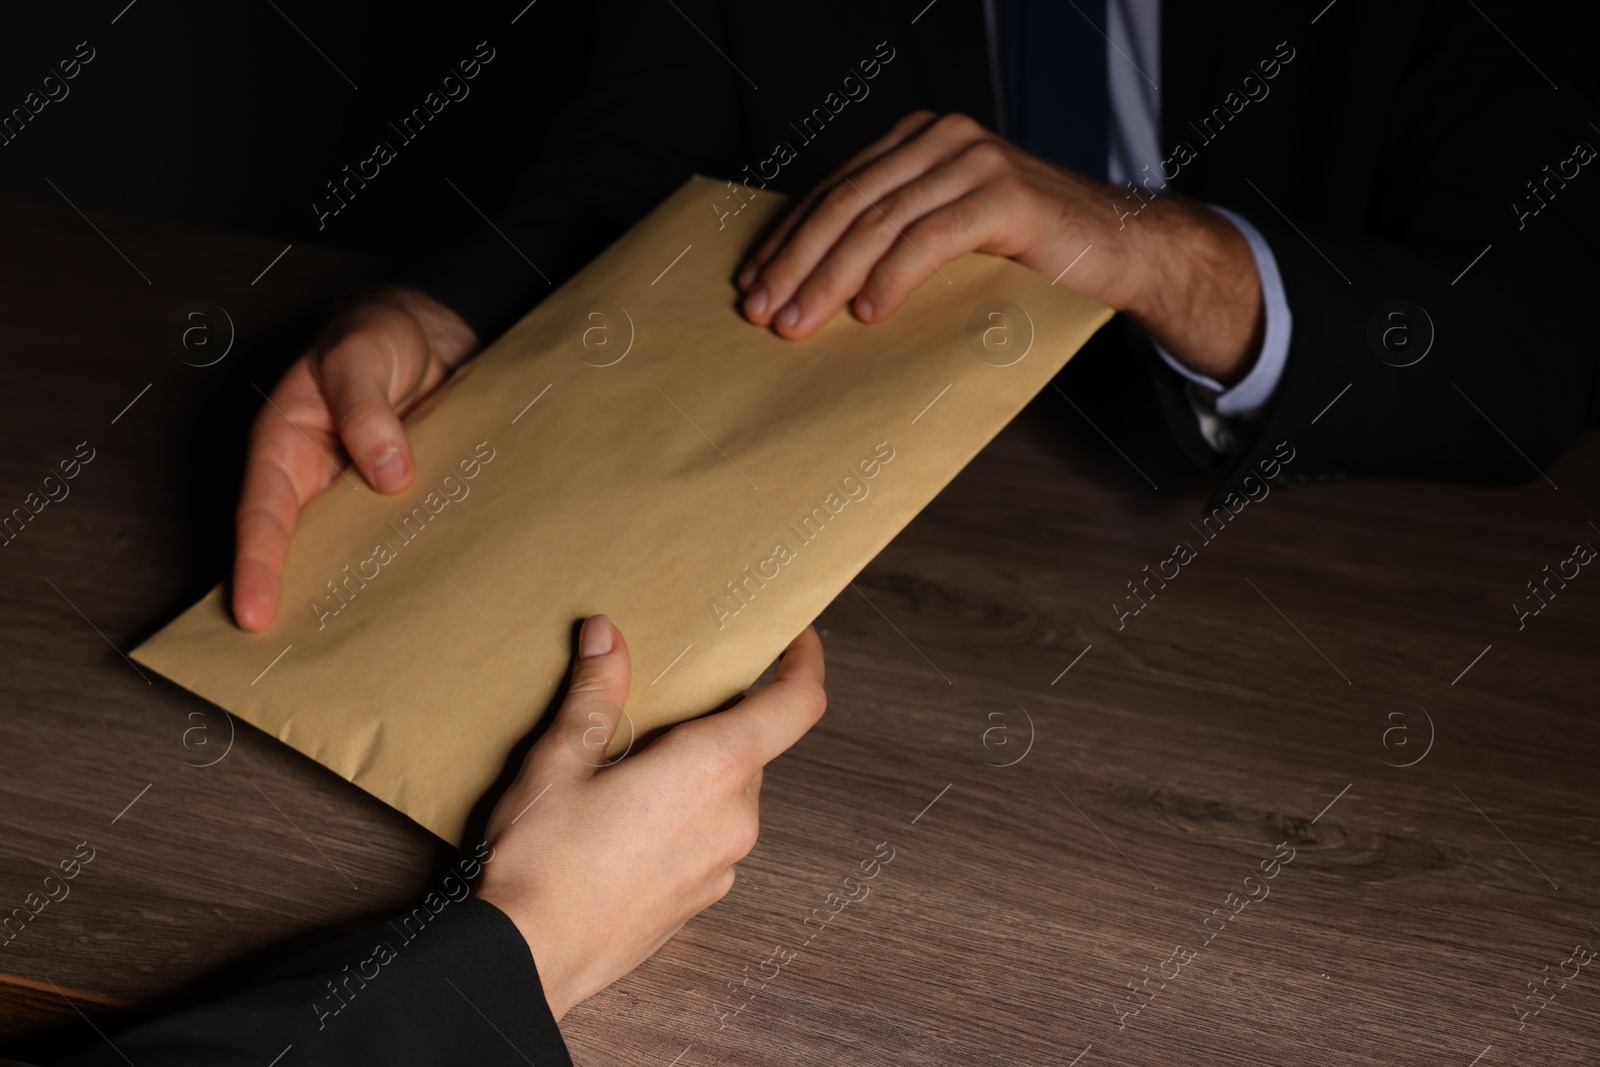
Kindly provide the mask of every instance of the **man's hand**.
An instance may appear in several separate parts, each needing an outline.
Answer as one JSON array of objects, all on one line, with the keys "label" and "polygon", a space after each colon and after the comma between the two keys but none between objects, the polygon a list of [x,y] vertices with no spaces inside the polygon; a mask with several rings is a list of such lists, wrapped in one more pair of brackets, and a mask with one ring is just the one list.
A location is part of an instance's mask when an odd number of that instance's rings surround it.
[{"label": "man's hand", "polygon": [[727,894],[735,879],[733,865],[754,847],[758,830],[758,799],[764,765],[794,744],[820,717],[826,705],[822,643],[811,627],[797,637],[782,656],[775,681],[728,710],[674,727],[643,750],[606,766],[603,752],[621,720],[630,679],[630,656],[621,635],[604,615],[584,622],[571,688],[549,731],[531,748],[518,777],[490,815],[487,839],[494,849],[476,894],[509,915],[529,944],[550,1008],[558,1021],[575,1005],[630,972],[669,940],[688,920]]},{"label": "man's hand", "polygon": [[414,476],[414,461],[399,418],[436,389],[454,368],[477,351],[478,340],[470,327],[449,309],[419,292],[395,288],[338,316],[278,383],[253,425],[236,525],[236,555],[232,593],[235,618],[244,630],[263,631],[275,617],[287,547],[301,508],[339,476],[339,466],[349,459],[372,487],[389,494],[406,489]]},{"label": "man's hand", "polygon": [[1058,167],[1009,144],[964,115],[911,114],[802,200],[778,229],[762,244],[738,277],[746,317],[789,338],[809,337],[849,301],[861,322],[877,322],[896,311],[913,289],[934,276],[939,266],[974,250],[1005,256],[1131,316],[1168,350],[1197,370],[1227,384],[1244,376],[1259,350],[1264,317],[1259,281],[1248,244],[1231,223],[1216,213],[1167,193],[1147,203],[1132,193]]}]

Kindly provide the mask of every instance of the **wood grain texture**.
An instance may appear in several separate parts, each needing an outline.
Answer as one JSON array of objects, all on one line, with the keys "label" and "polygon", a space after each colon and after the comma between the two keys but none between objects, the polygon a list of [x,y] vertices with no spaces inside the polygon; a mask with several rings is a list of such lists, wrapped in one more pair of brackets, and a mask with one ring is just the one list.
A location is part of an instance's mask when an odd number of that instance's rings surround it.
[{"label": "wood grain texture", "polygon": [[[418,892],[442,847],[419,828],[242,723],[229,750],[227,716],[161,680],[143,676],[120,654],[215,582],[224,570],[239,451],[252,411],[298,347],[312,316],[334,290],[373,271],[370,259],[295,247],[255,286],[250,285],[284,245],[96,216],[105,240],[71,209],[7,203],[0,208],[6,250],[0,312],[10,331],[0,377],[5,437],[0,476],[6,514],[85,440],[95,452],[59,503],[50,503],[0,550],[4,695],[0,707],[0,804],[7,830],[0,848],[0,908],[9,916],[84,841],[96,851],[60,902],[50,902],[0,949],[0,972],[145,1003],[183,988],[207,989],[315,927],[385,910]],[[188,367],[167,345],[167,322],[177,307],[196,298],[225,306],[240,332],[233,353],[213,368]]]},{"label": "wood grain texture", "polygon": [[[763,835],[733,892],[636,972],[571,1013],[563,1026],[577,1062],[682,1067],[722,1063],[1236,1064],[1589,1063],[1600,1040],[1600,969],[1586,969],[1521,1029],[1513,1009],[1581,943],[1600,947],[1594,676],[1600,581],[1585,570],[1521,631],[1509,604],[1594,530],[1600,439],[1590,435],[1543,480],[1510,491],[1379,481],[1274,490],[1207,543],[1196,530],[1207,482],[1164,464],[1154,415],[1122,417],[1075,364],[1063,381],[1081,413],[1049,389],[822,616],[832,706],[821,724],[765,776]],[[233,457],[243,426],[319,299],[372,263],[297,247],[255,288],[248,283],[282,246],[154,224],[96,221],[155,284],[149,286],[71,211],[0,207],[9,250],[0,302],[15,355],[0,367],[6,446],[0,458],[0,503],[10,508],[85,437],[99,450],[63,503],[50,505],[1,553],[5,682],[0,715],[0,907],[17,906],[82,840],[97,857],[0,952],[0,972],[147,1003],[177,991],[211,989],[324,929],[404,902],[444,856],[432,837],[310,762],[243,725],[221,761],[195,743],[226,728],[217,711],[156,679],[148,685],[119,654],[222,572]],[[240,351],[215,369],[186,368],[164,345],[167,316],[195,296],[225,305],[241,327]],[[1110,604],[1184,540],[1197,556],[1120,630]],[[1236,895],[1285,842],[1294,855],[1247,906]],[[114,427],[109,420],[149,381],[154,386]],[[935,412],[905,437],[939,431]],[[1141,465],[1138,474],[1085,416]],[[869,879],[861,864],[894,850]]]}]

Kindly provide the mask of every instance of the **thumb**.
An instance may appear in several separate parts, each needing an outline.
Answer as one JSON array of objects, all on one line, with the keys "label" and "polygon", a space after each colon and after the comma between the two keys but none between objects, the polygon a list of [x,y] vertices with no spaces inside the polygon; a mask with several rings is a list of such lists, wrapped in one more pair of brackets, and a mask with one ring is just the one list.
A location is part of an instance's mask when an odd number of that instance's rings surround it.
[{"label": "thumb", "polygon": [[634,729],[624,710],[632,674],[629,652],[621,634],[605,615],[594,615],[585,620],[578,636],[578,655],[567,694],[550,729],[580,768],[598,769],[618,761],[632,745]]}]

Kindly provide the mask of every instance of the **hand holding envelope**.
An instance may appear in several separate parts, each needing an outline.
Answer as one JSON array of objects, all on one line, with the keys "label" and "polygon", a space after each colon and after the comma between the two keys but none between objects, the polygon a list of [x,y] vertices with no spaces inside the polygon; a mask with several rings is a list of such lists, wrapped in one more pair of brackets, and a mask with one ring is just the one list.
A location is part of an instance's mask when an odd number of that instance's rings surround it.
[{"label": "hand holding envelope", "polygon": [[367,484],[389,493],[409,488],[414,465],[400,418],[443,384],[452,370],[478,349],[475,332],[446,307],[417,291],[384,290],[336,316],[321,332],[308,353],[295,362],[273,389],[251,427],[249,455],[237,513],[236,559],[231,592],[234,617],[246,631],[263,631],[275,618],[285,555],[303,505],[349,471],[339,469],[330,456],[346,453]]},{"label": "hand holding envelope", "polygon": [[759,834],[759,793],[765,764],[787,749],[818,721],[826,705],[822,644],[814,629],[806,628],[784,652],[774,681],[727,710],[673,728],[650,748],[618,766],[599,766],[607,730],[615,726],[630,681],[627,642],[604,616],[593,616],[582,626],[571,688],[547,734],[530,750],[519,775],[496,806],[485,833],[491,852],[476,893],[509,916],[530,946],[548,1004],[558,1022],[569,1008],[633,970],[699,912],[727,894],[736,878],[734,865],[749,853]]},{"label": "hand holding envelope", "polygon": [[392,497],[342,477],[307,507],[287,554],[278,619],[261,634],[234,625],[220,587],[136,650],[134,658],[287,742],[454,843],[461,843],[469,813],[544,709],[528,693],[554,694],[568,667],[575,621],[605,611],[631,639],[634,674],[613,757],[661,726],[699,715],[743,691],[874,555],[998,432],[1112,314],[1108,309],[997,256],[971,255],[947,265],[888,322],[870,327],[840,315],[806,341],[786,341],[740,317],[732,275],[783,199],[696,177],[409,414],[406,424],[417,467],[412,487]]}]

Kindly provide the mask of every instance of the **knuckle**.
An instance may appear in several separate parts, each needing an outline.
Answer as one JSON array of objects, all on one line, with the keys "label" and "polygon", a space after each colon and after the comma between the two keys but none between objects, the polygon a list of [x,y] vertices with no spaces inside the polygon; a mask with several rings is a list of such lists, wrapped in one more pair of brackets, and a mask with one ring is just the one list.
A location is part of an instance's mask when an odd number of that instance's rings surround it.
[{"label": "knuckle", "polygon": [[908,231],[908,237],[913,243],[931,251],[936,256],[944,254],[946,250],[959,241],[962,235],[970,230],[976,221],[974,205],[970,201],[962,200],[948,205],[943,209],[920,220]]},{"label": "knuckle", "polygon": [[712,879],[712,902],[714,903],[725,898],[732,889],[736,879],[736,874],[733,868],[730,866],[723,869]]},{"label": "knuckle", "polygon": [[709,718],[692,719],[672,727],[656,744],[660,746],[670,746],[687,757],[697,757],[715,742],[711,735],[715,733],[714,722]]},{"label": "knuckle", "polygon": [[849,217],[858,213],[856,210],[861,198],[854,185],[849,181],[841,181],[826,192],[819,203],[818,210],[819,214]]},{"label": "knuckle", "polygon": [[572,673],[571,689],[574,691],[596,687],[610,677],[611,673],[607,668],[611,665],[612,661],[602,656],[582,656],[577,660]]},{"label": "knuckle", "polygon": [[825,260],[812,270],[793,293],[793,300],[807,315],[816,313],[841,296],[844,286],[837,266]]},{"label": "knuckle", "polygon": [[1032,188],[1027,180],[1015,171],[1007,170],[992,181],[990,190],[993,198],[1003,204],[1011,204],[1022,200],[1030,194]]},{"label": "knuckle", "polygon": [[959,136],[972,136],[985,131],[983,126],[965,113],[957,112],[943,114],[935,124],[943,133]]},{"label": "knuckle", "polygon": [[287,539],[292,533],[280,512],[258,501],[241,502],[235,518],[235,528],[242,533],[268,534],[280,538]]},{"label": "knuckle", "polygon": [[611,739],[619,734],[626,736],[630,730],[623,724],[621,709],[598,696],[594,691],[578,692],[570,693],[541,738],[559,734],[564,745],[586,756],[598,758]]},{"label": "knuckle", "polygon": [[759,820],[753,813],[748,817],[740,820],[730,836],[729,844],[731,854],[739,858],[747,856],[754,848],[759,838],[760,829]]},{"label": "knuckle", "polygon": [[298,435],[295,431],[301,424],[296,420],[305,416],[305,404],[297,398],[290,396],[280,384],[269,396],[258,410],[250,428],[250,442],[252,450],[266,448],[271,440],[286,433],[298,439]]},{"label": "knuckle", "polygon": [[679,725],[672,730],[661,741],[669,742],[678,749],[700,787],[708,793],[714,792],[723,786],[742,781],[747,776],[748,744],[740,733],[721,728],[721,724],[713,720],[702,719]]},{"label": "knuckle", "polygon": [[370,394],[363,394],[345,399],[340,416],[340,433],[373,434],[387,430],[396,418],[392,409],[377,397]]},{"label": "knuckle", "polygon": [[792,291],[802,279],[795,263],[795,257],[792,247],[786,243],[761,269],[761,284],[770,291],[785,292]]},{"label": "knuckle", "polygon": [[797,682],[795,699],[799,707],[805,710],[813,721],[820,719],[826,710],[828,699],[826,690],[822,683],[813,679],[805,679]]},{"label": "knuckle", "polygon": [[934,217],[919,220],[907,233],[908,240],[912,245],[925,250],[930,254],[937,256],[951,240],[958,229],[958,220],[955,216],[961,209],[955,205],[951,205]]},{"label": "knuckle", "polygon": [[875,234],[898,233],[898,228],[914,213],[915,199],[918,191],[914,185],[907,185],[899,188],[878,199],[874,209],[862,211],[856,224]]},{"label": "knuckle", "polygon": [[960,154],[966,161],[984,170],[994,170],[1003,167],[1008,161],[1007,153],[1000,140],[986,136],[973,142],[962,150]]},{"label": "knuckle", "polygon": [[711,781],[721,784],[742,783],[747,774],[751,745],[741,732],[718,731],[707,747],[705,768]]},{"label": "knuckle", "polygon": [[575,737],[592,737],[597,730],[609,737],[618,734],[630,738],[634,732],[634,724],[627,715],[627,710],[610,697],[619,685],[604,678],[591,677],[581,681],[574,680],[557,715],[557,721],[573,729]]},{"label": "knuckle", "polygon": [[565,770],[563,754],[550,743],[533,745],[524,757],[519,773],[519,777],[535,781],[552,779],[559,773]]},{"label": "knuckle", "polygon": [[865,211],[858,215],[845,235],[846,242],[852,238],[874,240],[892,231],[891,220],[894,214],[895,195],[891,195],[878,201],[878,210]]},{"label": "knuckle", "polygon": [[343,329],[323,350],[318,358],[321,374],[325,379],[335,368],[344,374],[377,373],[381,378],[396,374],[419,374],[428,352],[427,340],[415,318],[400,309],[386,305],[371,305],[360,308],[358,316],[343,324]]}]

